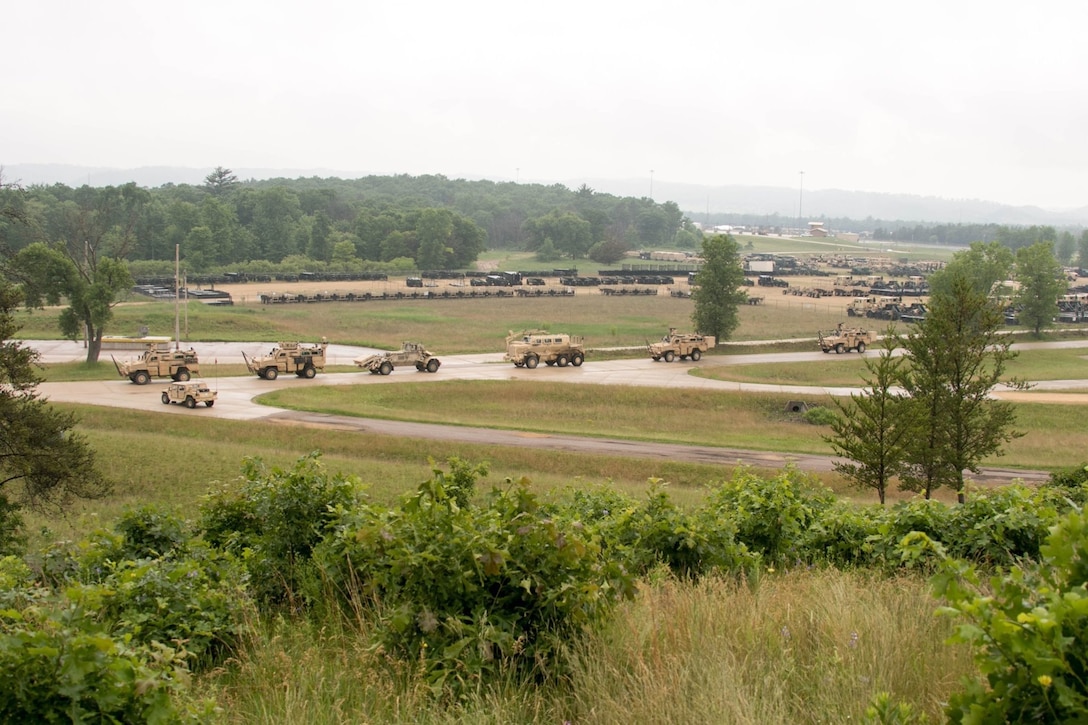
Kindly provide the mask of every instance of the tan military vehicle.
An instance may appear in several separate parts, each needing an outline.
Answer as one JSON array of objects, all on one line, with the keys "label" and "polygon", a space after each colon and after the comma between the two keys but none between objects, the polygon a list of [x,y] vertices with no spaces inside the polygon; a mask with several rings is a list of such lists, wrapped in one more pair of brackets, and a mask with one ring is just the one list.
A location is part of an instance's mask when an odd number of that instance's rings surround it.
[{"label": "tan military vehicle", "polygon": [[113,359],[116,368],[121,377],[126,377],[138,385],[145,385],[154,377],[168,377],[177,382],[189,381],[192,376],[200,372],[197,353],[193,350],[165,349],[152,345],[138,358],[121,362]]},{"label": "tan military vehicle", "polygon": [[678,358],[683,361],[689,358],[693,361],[698,361],[705,352],[715,346],[717,339],[713,336],[707,336],[690,333],[678,333],[675,328],[670,328],[668,334],[660,341],[649,345],[648,350],[651,357],[654,361],[664,360],[666,362],[671,362]]},{"label": "tan military vehicle", "polygon": [[820,347],[825,354],[833,351],[837,354],[854,350],[860,353],[864,353],[867,346],[877,341],[877,333],[859,328],[844,328],[841,323],[835,331],[818,332]]},{"label": "tan military vehicle", "polygon": [[412,365],[419,371],[434,373],[439,369],[441,362],[420,343],[412,342],[404,342],[400,351],[383,352],[354,359],[355,364],[367,370],[372,374],[389,375],[397,366]]},{"label": "tan military vehicle", "polygon": [[161,400],[163,404],[182,404],[191,409],[196,407],[198,403],[203,403],[209,408],[213,406],[217,396],[217,392],[210,389],[207,383],[203,381],[173,382],[161,393]]},{"label": "tan military vehicle", "polygon": [[327,340],[323,337],[320,343],[313,344],[297,342],[280,342],[266,355],[249,357],[242,352],[248,369],[262,378],[273,381],[282,373],[294,373],[300,377],[311,379],[315,377],[316,373],[324,370],[326,359]]},{"label": "tan military vehicle", "polygon": [[536,368],[541,361],[550,366],[566,367],[568,364],[577,367],[583,364],[585,356],[584,342],[582,337],[536,330],[531,331],[510,332],[506,339],[506,351],[503,361],[512,362],[517,367]]}]

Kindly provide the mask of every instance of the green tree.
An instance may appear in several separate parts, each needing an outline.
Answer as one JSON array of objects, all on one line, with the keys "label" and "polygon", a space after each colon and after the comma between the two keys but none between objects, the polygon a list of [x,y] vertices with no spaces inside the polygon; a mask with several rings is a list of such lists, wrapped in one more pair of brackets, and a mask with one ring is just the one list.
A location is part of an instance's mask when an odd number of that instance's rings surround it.
[{"label": "green tree", "polygon": [[41,308],[44,304],[59,305],[65,300],[69,303],[58,318],[62,333],[74,341],[84,334],[87,339],[87,363],[97,362],[106,325],[112,317],[113,308],[120,300],[120,295],[132,287],[133,280],[126,264],[121,260],[108,257],[98,259],[89,247],[86,259],[76,261],[67,252],[63,245],[49,245],[37,242],[20,251],[15,257],[14,268],[21,278],[27,306]]},{"label": "green tree", "polygon": [[624,258],[629,248],[627,244],[620,240],[605,240],[593,245],[589,251],[589,255],[590,259],[601,264],[612,264]]},{"label": "green tree", "polygon": [[58,411],[37,396],[36,387],[41,381],[34,370],[39,354],[13,339],[19,329],[13,314],[22,301],[21,291],[0,277],[0,555],[11,552],[19,543],[20,509],[57,510],[74,498],[97,498],[109,493],[109,485],[96,468],[94,454],[82,436],[72,432],[76,421],[74,414]]},{"label": "green tree", "polygon": [[318,210],[313,216],[309,245],[306,251],[308,256],[312,259],[326,263],[331,260],[333,251],[332,230],[331,220],[325,210]]},{"label": "green tree", "polygon": [[748,293],[743,289],[744,277],[738,245],[731,235],[718,235],[703,239],[702,256],[704,264],[696,275],[692,297],[694,304],[692,320],[697,332],[707,335],[715,335],[720,341],[728,338],[739,324],[738,307],[745,302]]},{"label": "green tree", "polygon": [[[911,402],[911,414],[919,420],[919,433],[910,439],[901,486],[907,490],[922,491],[928,497],[943,484],[956,489],[960,502],[964,500],[964,470],[977,472],[981,459],[1000,453],[1003,445],[1019,434],[1011,430],[1016,416],[1012,404],[991,398],[994,387],[1004,379],[1007,362],[1014,358],[1009,336],[1000,333],[1005,319],[1000,305],[978,289],[978,278],[972,278],[962,265],[952,264],[934,277],[941,292],[931,296],[928,313],[901,342],[909,361],[900,382]],[[1015,386],[1016,381],[1004,381]]]},{"label": "green tree", "polygon": [[1062,265],[1069,265],[1076,251],[1077,243],[1075,238],[1071,232],[1067,231],[1063,231],[1059,233],[1055,251],[1055,256]]},{"label": "green tree", "polygon": [[1088,229],[1081,232],[1081,234],[1077,242],[1077,262],[1080,269],[1088,270]]},{"label": "green tree", "polygon": [[914,431],[910,406],[895,389],[901,376],[905,358],[893,355],[898,339],[893,329],[889,329],[884,338],[882,353],[877,357],[864,360],[868,375],[863,377],[867,391],[861,394],[851,394],[849,404],[833,400],[840,413],[831,425],[833,435],[825,437],[836,454],[847,460],[834,462],[834,469],[860,488],[871,488],[877,492],[881,505],[885,503],[887,489],[893,477],[898,474],[903,464],[907,444]]},{"label": "green tree", "polygon": [[989,295],[1002,283],[1010,278],[1014,262],[1013,251],[997,242],[973,242],[969,249],[956,254],[946,268],[947,274],[938,274],[931,277],[929,281],[932,294],[946,293],[950,291],[951,281],[961,276],[969,280],[973,289],[984,295]]},{"label": "green tree", "polygon": [[1030,246],[1018,249],[1016,253],[1016,264],[1015,279],[1021,284],[1016,298],[1020,309],[1019,316],[1021,323],[1031,328],[1036,337],[1041,336],[1042,329],[1050,325],[1058,311],[1057,302],[1059,295],[1063,294],[1067,288],[1062,267],[1054,255],[1052,243],[1047,242],[1038,242]]},{"label": "green tree", "polygon": [[205,188],[214,196],[219,197],[226,196],[230,191],[238,186],[239,182],[237,176],[229,169],[219,166],[217,166],[212,172],[205,177]]},{"label": "green tree", "polygon": [[449,249],[449,244],[453,229],[453,215],[447,209],[422,209],[416,224],[416,234],[418,241],[418,249],[416,259],[419,270],[435,270],[445,268]]},{"label": "green tree", "polygon": [[547,239],[551,239],[556,249],[572,259],[577,259],[585,256],[592,244],[591,225],[575,213],[553,210],[546,215],[526,220],[524,230],[528,238],[528,249],[535,250]]}]

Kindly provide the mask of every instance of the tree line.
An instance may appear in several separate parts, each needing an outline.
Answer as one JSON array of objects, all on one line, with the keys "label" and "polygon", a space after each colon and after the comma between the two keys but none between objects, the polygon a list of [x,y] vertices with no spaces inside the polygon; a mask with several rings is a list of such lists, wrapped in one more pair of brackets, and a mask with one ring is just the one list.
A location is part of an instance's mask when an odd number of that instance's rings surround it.
[{"label": "tree line", "polygon": [[0,243],[9,255],[38,242],[65,246],[73,260],[92,255],[120,259],[139,269],[140,263],[172,263],[178,248],[187,272],[202,272],[261,261],[279,263],[288,258],[349,270],[393,263],[412,270],[468,268],[488,248],[528,249],[578,260],[596,249],[615,261],[629,248],[681,244],[694,249],[699,236],[674,203],[601,194],[584,185],[573,191],[563,186],[454,180],[439,176],[375,176],[352,180],[307,178],[241,182],[230,169],[218,167],[200,185],[170,184],[148,190],[131,183],[120,186],[72,188],[62,184],[22,187],[0,183],[0,205],[17,213],[21,223],[0,219]]}]

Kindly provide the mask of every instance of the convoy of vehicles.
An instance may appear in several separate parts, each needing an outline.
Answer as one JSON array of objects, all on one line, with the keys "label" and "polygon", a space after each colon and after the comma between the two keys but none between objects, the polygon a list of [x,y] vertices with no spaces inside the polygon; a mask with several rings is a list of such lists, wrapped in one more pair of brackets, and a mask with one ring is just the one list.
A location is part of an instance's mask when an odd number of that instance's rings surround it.
[{"label": "convoy of vehicles", "polygon": [[417,371],[423,371],[433,373],[437,371],[441,364],[440,360],[424,348],[423,344],[415,342],[403,342],[401,350],[397,351],[377,353],[355,359],[355,364],[367,370],[372,374],[389,375],[397,366],[406,365],[413,365]]},{"label": "convoy of vehicles", "polygon": [[506,339],[506,352],[503,359],[507,362],[511,362],[517,367],[535,368],[542,362],[549,366],[565,367],[569,364],[577,367],[583,364],[585,356],[584,341],[582,337],[539,330],[528,330],[516,333],[511,330]]},{"label": "convoy of vehicles", "polygon": [[120,376],[126,377],[137,385],[147,385],[153,377],[168,377],[175,381],[185,382],[200,371],[198,357],[195,350],[165,349],[156,345],[150,345],[138,358],[119,362],[114,357],[113,361]]},{"label": "convoy of vehicles", "polygon": [[203,403],[209,408],[213,406],[217,397],[217,392],[210,389],[207,383],[203,381],[172,382],[161,394],[161,400],[163,404],[181,404],[191,409],[196,407],[198,403]]},{"label": "convoy of vehicles", "polygon": [[664,360],[666,362],[671,362],[676,359],[685,360],[689,358],[693,361],[698,361],[705,352],[715,346],[717,339],[713,336],[707,336],[691,333],[678,333],[675,328],[670,328],[668,334],[663,337],[661,341],[649,345],[648,350],[651,357],[654,361]]},{"label": "convoy of vehicles", "polygon": [[326,359],[327,339],[323,338],[320,343],[312,344],[297,342],[280,342],[266,355],[250,357],[243,355],[248,369],[263,379],[274,380],[282,373],[294,373],[300,377],[311,379],[315,377],[318,371],[324,371]]}]

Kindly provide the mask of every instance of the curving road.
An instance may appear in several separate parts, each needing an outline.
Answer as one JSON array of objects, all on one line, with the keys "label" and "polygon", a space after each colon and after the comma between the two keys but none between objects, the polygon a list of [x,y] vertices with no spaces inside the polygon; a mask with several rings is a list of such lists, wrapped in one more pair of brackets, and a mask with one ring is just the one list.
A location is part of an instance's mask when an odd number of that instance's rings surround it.
[{"label": "curving road", "polygon": [[[199,414],[237,420],[266,420],[274,423],[322,427],[380,434],[491,445],[522,446],[572,452],[676,460],[732,466],[742,464],[762,468],[779,468],[789,462],[806,471],[825,472],[833,470],[834,457],[622,440],[371,419],[283,410],[257,404],[253,399],[262,392],[299,385],[392,384],[405,381],[426,382],[453,379],[476,380],[551,380],[568,383],[611,384],[785,393],[797,396],[847,395],[862,391],[858,388],[761,384],[711,380],[690,375],[691,363],[665,363],[642,359],[591,361],[581,367],[524,369],[501,363],[502,353],[443,356],[441,372],[433,375],[402,368],[385,377],[363,372],[318,375],[313,381],[287,375],[270,382],[254,376],[215,378],[216,361],[241,361],[241,352],[252,353],[266,347],[268,343],[194,343],[202,361],[203,378],[219,390],[216,406]],[[56,402],[87,403],[181,415],[193,414],[181,406],[162,406],[158,396],[164,382],[140,387],[120,378],[116,380],[41,384],[39,391],[43,397]],[[1050,395],[1044,392],[994,391],[997,398],[1088,404],[1088,379],[1039,382],[1036,391],[1083,389],[1087,392]],[[754,354],[704,357],[700,366],[747,364],[827,359],[821,352]],[[40,352],[42,362],[64,362],[86,358],[81,344],[67,341],[23,341]],[[970,477],[979,483],[1006,483],[1018,478],[1030,482],[1046,481],[1048,472],[989,467]],[[329,365],[350,365],[355,357],[375,351],[369,348],[329,345]],[[1026,343],[1019,347],[1026,350],[1041,345],[1088,348],[1088,340],[1057,343]]]}]

